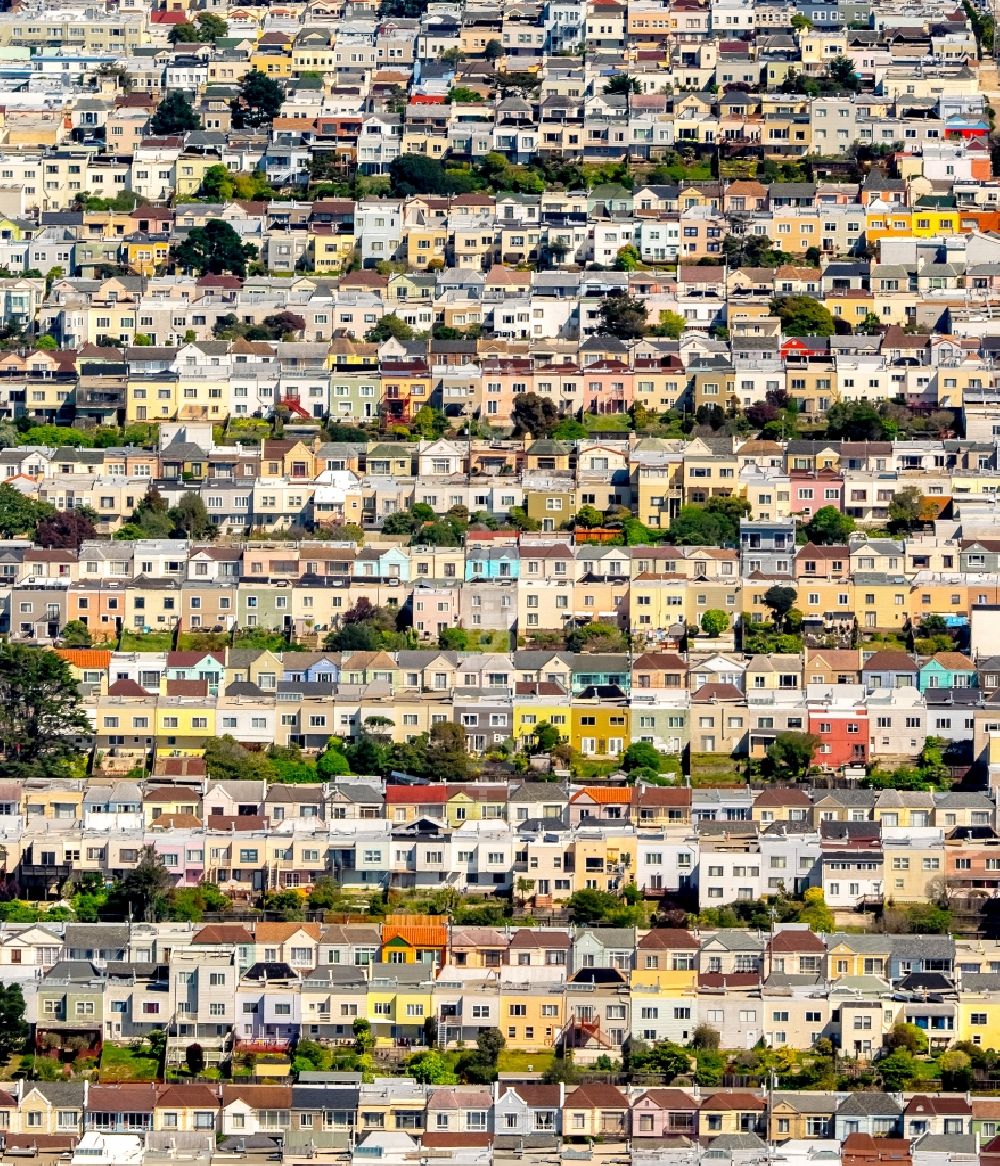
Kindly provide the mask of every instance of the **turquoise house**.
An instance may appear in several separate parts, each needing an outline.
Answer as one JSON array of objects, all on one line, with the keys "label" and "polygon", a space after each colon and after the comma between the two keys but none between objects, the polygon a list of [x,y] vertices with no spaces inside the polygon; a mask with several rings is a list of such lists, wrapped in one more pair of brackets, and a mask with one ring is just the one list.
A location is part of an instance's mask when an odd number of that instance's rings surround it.
[{"label": "turquoise house", "polygon": [[976,687],[979,681],[973,661],[962,653],[954,652],[939,652],[920,666],[918,676],[918,686],[921,693],[931,689],[943,689]]}]

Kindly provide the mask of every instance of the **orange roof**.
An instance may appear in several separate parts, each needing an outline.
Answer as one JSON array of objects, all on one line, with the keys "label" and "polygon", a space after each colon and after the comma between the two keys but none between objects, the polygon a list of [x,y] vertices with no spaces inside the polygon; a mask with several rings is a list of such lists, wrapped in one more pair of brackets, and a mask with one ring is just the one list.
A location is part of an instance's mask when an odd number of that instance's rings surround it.
[{"label": "orange roof", "polygon": [[382,941],[383,945],[395,939],[401,939],[412,947],[444,947],[447,942],[447,928],[445,923],[439,922],[433,916],[405,915],[386,916],[382,926]]},{"label": "orange roof", "polygon": [[585,787],[573,796],[573,800],[584,795],[598,804],[613,805],[625,805],[630,804],[633,796],[633,791],[631,787]]},{"label": "orange roof", "polygon": [[105,670],[109,667],[112,654],[110,650],[86,649],[56,649],[56,654],[72,666],[82,669],[98,669]]}]

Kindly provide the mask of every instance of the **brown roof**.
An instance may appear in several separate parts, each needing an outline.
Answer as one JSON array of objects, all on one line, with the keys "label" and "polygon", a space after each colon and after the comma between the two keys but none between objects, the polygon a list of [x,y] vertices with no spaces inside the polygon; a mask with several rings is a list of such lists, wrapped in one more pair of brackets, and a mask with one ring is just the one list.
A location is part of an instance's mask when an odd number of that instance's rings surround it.
[{"label": "brown roof", "polygon": [[754,807],[782,807],[786,806],[805,807],[811,806],[811,800],[804,790],[790,787],[780,787],[762,790],[754,799]]},{"label": "brown roof", "polygon": [[506,1092],[515,1092],[528,1106],[541,1107],[559,1106],[560,1098],[560,1089],[558,1085],[518,1084],[502,1086],[499,1096],[503,1096]]},{"label": "brown roof", "polygon": [[863,666],[864,670],[870,671],[891,670],[916,671],[917,666],[912,658],[905,652],[894,650],[883,650],[873,654]]},{"label": "brown roof", "polygon": [[510,942],[510,950],[527,949],[535,949],[539,950],[562,947],[568,949],[571,945],[571,940],[569,934],[563,931],[532,931],[522,928],[515,933]]},{"label": "brown roof", "polygon": [[971,1104],[964,1096],[944,1095],[933,1096],[923,1095],[914,1095],[909,1101],[904,1110],[905,1114],[969,1115],[973,1112]]},{"label": "brown roof", "polygon": [[654,928],[639,940],[637,947],[643,950],[700,950],[700,943],[688,930],[676,928]]},{"label": "brown roof", "polygon": [[208,695],[208,679],[171,679],[166,681],[166,696],[204,697]]},{"label": "brown roof", "polygon": [[222,1098],[223,1107],[239,1100],[256,1109],[287,1109],[291,1107],[292,1099],[292,1090],[290,1086],[274,1085],[259,1085],[249,1086],[223,1085]]},{"label": "brown roof", "polygon": [[662,1109],[672,1110],[697,1111],[698,1103],[689,1095],[680,1089],[668,1088],[652,1088],[645,1091],[640,1100],[649,1100]]},{"label": "brown roof", "polygon": [[194,814],[180,812],[176,813],[164,812],[156,815],[150,822],[150,826],[162,829],[199,829],[203,824],[202,820]]},{"label": "brown roof", "polygon": [[791,952],[826,953],[826,946],[817,935],[807,928],[782,928],[771,937],[768,946],[772,952]]},{"label": "brown roof", "polygon": [[642,786],[637,799],[639,807],[689,807],[692,802],[692,793],[689,787],[674,787]]},{"label": "brown roof", "polygon": [[809,542],[800,547],[796,553],[796,558],[806,560],[812,559],[827,560],[840,560],[849,561],[850,550],[847,546],[835,545],[819,545]]},{"label": "brown roof", "polygon": [[267,923],[261,922],[256,925],[255,935],[258,942],[277,943],[284,943],[300,932],[304,932],[318,942],[321,935],[321,928],[319,924],[309,923]]},{"label": "brown roof", "polygon": [[766,1110],[766,1101],[761,1097],[748,1091],[732,1090],[723,1090],[704,1098],[701,1104],[701,1110],[744,1111],[752,1110],[761,1111]]},{"label": "brown roof", "polygon": [[218,1107],[219,1097],[216,1087],[203,1083],[165,1085],[160,1087],[156,1101],[158,1107],[168,1106],[182,1108],[187,1107],[214,1108]]},{"label": "brown roof", "polygon": [[241,924],[231,923],[218,923],[204,926],[193,936],[192,943],[201,944],[253,944],[253,937],[249,930]]},{"label": "brown roof", "polygon": [[125,1112],[151,1112],[156,1102],[156,1086],[151,1083],[135,1083],[118,1085],[90,1084],[87,1097],[87,1107],[90,1112],[116,1113]]},{"label": "brown roof", "polygon": [[565,1108],[628,1109],[628,1101],[624,1094],[614,1086],[596,1083],[591,1083],[578,1086],[566,1097]]}]

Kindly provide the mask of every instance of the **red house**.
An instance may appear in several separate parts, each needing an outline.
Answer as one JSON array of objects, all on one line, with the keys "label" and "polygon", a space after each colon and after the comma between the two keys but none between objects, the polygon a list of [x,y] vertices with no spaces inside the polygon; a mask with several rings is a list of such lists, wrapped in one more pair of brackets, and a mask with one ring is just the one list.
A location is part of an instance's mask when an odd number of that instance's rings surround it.
[{"label": "red house", "polygon": [[824,707],[810,708],[808,722],[808,732],[818,738],[820,742],[813,759],[813,764],[829,769],[836,769],[846,765],[863,764],[867,762],[869,749],[869,717],[864,705],[850,706]]}]

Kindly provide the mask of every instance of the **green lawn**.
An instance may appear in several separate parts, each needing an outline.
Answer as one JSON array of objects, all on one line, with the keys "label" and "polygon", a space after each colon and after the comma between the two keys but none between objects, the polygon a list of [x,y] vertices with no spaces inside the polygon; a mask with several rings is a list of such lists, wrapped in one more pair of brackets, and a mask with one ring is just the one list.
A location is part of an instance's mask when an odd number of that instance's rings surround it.
[{"label": "green lawn", "polygon": [[137,1053],[127,1046],[104,1044],[102,1052],[99,1074],[101,1083],[110,1083],[157,1080],[159,1075],[159,1061],[144,1044]]},{"label": "green lawn", "polygon": [[504,1049],[499,1053],[498,1068],[499,1073],[522,1072],[544,1073],[551,1065],[554,1055],[551,1051],[531,1052]]},{"label": "green lawn", "polygon": [[628,432],[631,426],[629,414],[614,413],[603,415],[598,415],[586,413],[583,417],[583,423],[589,431],[606,431],[613,430]]},{"label": "green lawn", "polygon": [[171,632],[154,632],[147,634],[136,634],[125,630],[122,634],[119,650],[124,651],[143,651],[152,652],[169,651],[172,647],[173,636]]}]

